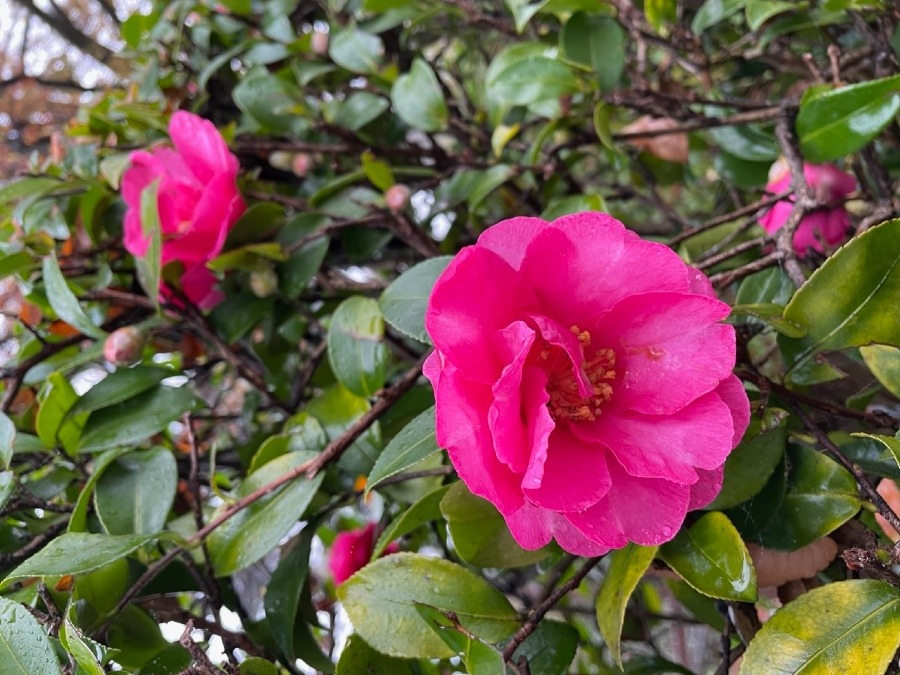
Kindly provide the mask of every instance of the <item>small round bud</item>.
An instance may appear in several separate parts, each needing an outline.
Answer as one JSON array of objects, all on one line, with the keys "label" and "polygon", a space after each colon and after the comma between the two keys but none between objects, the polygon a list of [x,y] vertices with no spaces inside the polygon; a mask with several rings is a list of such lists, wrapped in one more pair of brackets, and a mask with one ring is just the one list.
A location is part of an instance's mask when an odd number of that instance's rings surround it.
[{"label": "small round bud", "polygon": [[385,202],[389,210],[394,213],[398,213],[404,210],[409,204],[411,191],[408,186],[401,184],[395,184],[388,189],[385,193]]},{"label": "small round bud", "polygon": [[118,366],[127,366],[139,359],[145,344],[145,337],[136,326],[126,326],[115,331],[106,338],[103,349],[104,358],[111,363]]},{"label": "small round bud", "polygon": [[309,173],[313,166],[313,160],[310,155],[303,153],[298,153],[293,156],[291,164],[291,169],[294,174],[299,177],[304,177]]},{"label": "small round bud", "polygon": [[328,54],[329,38],[328,33],[318,31],[314,31],[311,36],[311,49],[315,54],[324,56]]},{"label": "small round bud", "polygon": [[268,160],[270,165],[275,168],[284,171],[291,171],[294,154],[292,153],[281,151],[275,151],[269,154]]},{"label": "small round bud", "polygon": [[250,286],[253,293],[260,298],[265,298],[270,296],[277,290],[279,281],[277,274],[270,268],[253,271],[250,276]]}]

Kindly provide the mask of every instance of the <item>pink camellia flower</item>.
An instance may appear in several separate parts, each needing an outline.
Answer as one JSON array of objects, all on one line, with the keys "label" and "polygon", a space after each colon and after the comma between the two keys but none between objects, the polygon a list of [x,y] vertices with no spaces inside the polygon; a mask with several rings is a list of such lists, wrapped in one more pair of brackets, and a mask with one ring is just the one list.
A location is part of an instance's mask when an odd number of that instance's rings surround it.
[{"label": "pink camellia flower", "polygon": [[[368,563],[374,550],[375,542],[375,524],[371,523],[365,527],[354,530],[339,533],[335,538],[332,545],[329,565],[335,584],[340,584]],[[399,545],[394,541],[385,548],[383,555],[388,555],[399,551]]]},{"label": "pink camellia flower", "polygon": [[169,132],[175,148],[160,147],[131,154],[131,164],[122,177],[122,194],[127,207],[124,223],[124,243],[127,250],[137,256],[146,255],[150,238],[144,235],[140,214],[140,204],[142,191],[155,180],[159,180],[158,209],[163,241],[161,255],[163,265],[175,261],[181,262],[186,270],[181,282],[185,294],[193,300],[206,300],[207,307],[214,296],[211,291],[215,280],[204,264],[220,253],[229,231],[245,210],[245,204],[237,189],[236,180],[239,164],[212,123],[188,112],[176,111],[169,122]]},{"label": "pink camellia flower", "polygon": [[735,331],[719,322],[729,314],[729,306],[716,299],[708,280],[662,244],[644,241],[606,213],[579,213],[548,222],[526,216],[503,221],[483,233],[476,244],[462,249],[436,282],[426,314],[425,324],[436,348],[423,369],[435,389],[437,438],[470,491],[494,503],[522,548],[537,549],[555,538],[562,548],[577,555],[597,555],[630,542],[651,546],[673,538],[688,511],[707,505],[721,488],[723,462],[742,436],[749,420],[749,402],[740,382],[731,372],[735,362]]},{"label": "pink camellia flower", "polygon": [[[853,176],[829,164],[808,164],[804,165],[804,176],[814,195],[827,206],[806,215],[794,234],[793,245],[797,254],[804,255],[810,249],[825,253],[825,246],[834,247],[844,240],[849,223],[849,216],[841,201],[856,188],[856,181]],[[785,224],[793,208],[793,200],[782,200],[773,205],[758,221],[766,232],[772,234]],[[784,158],[779,158],[770,169],[766,192],[776,194],[786,191],[791,187],[791,177],[789,168]]]}]

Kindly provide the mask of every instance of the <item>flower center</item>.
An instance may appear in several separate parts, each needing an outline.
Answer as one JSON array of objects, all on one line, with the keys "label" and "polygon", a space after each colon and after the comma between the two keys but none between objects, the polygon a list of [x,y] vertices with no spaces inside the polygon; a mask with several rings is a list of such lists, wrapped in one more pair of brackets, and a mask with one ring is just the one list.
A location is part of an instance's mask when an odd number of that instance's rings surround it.
[{"label": "flower center", "polygon": [[547,392],[549,396],[548,407],[551,416],[554,420],[593,421],[600,415],[602,405],[611,398],[613,391],[610,381],[615,379],[615,354],[613,350],[604,348],[595,350],[589,360],[586,354],[591,343],[591,336],[589,332],[579,330],[577,326],[572,326],[570,330],[578,337],[584,357],[580,365],[592,387],[592,394],[585,399],[581,394],[578,383],[566,358],[566,364],[559,364],[549,348],[541,350],[541,358],[546,362],[548,375]]}]

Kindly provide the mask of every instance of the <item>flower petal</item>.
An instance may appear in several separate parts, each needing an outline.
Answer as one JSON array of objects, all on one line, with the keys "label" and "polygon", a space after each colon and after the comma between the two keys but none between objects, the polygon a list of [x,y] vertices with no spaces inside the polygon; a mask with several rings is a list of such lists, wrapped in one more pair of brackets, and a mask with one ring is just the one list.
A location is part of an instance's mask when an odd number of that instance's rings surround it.
[{"label": "flower petal", "polygon": [[201,183],[208,183],[216,174],[227,174],[233,177],[237,175],[239,165],[236,157],[231,154],[220,133],[211,122],[186,111],[177,111],[172,115],[169,125],[169,133],[175,147],[191,171]]},{"label": "flower petal", "polygon": [[590,540],[568,521],[565,515],[533,506],[526,501],[521,508],[505,518],[511,533],[518,544],[527,550],[535,550],[544,546],[555,538],[563,549],[576,555],[590,557],[601,555],[609,551],[608,547]]},{"label": "flower petal", "polygon": [[715,392],[729,408],[732,415],[734,431],[732,442],[732,448],[736,447],[742,439],[750,420],[750,409],[748,397],[739,378],[732,374],[720,383]]},{"label": "flower petal", "polygon": [[515,217],[500,222],[484,231],[478,238],[478,245],[492,251],[500,256],[514,269],[519,270],[528,245],[537,234],[547,227],[548,223],[540,218],[528,217]]},{"label": "flower petal", "polygon": [[526,499],[535,505],[554,511],[578,511],[597,503],[610,489],[610,477],[607,467],[607,450],[602,445],[585,443],[572,434],[565,424],[555,428],[549,439],[546,460],[540,463],[535,455],[521,483]]},{"label": "flower petal", "polygon": [[690,498],[688,506],[688,511],[705,507],[714,500],[721,490],[723,480],[724,468],[724,464],[716,469],[710,470],[698,469],[697,473],[699,477],[698,481],[694,484],[690,486]]}]

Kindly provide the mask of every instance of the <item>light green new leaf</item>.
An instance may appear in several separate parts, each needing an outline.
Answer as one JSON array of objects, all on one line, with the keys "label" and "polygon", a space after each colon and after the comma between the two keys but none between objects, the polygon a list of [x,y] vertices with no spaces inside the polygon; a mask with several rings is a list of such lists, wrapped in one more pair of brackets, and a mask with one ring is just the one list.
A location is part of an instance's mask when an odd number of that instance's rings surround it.
[{"label": "light green new leaf", "polygon": [[44,282],[48,301],[59,319],[70,325],[85,335],[101,340],[105,339],[106,333],[101,329],[93,324],[81,307],[78,300],[69,287],[65,278],[60,270],[55,251],[51,251],[43,260],[42,266]]},{"label": "light green new leaf", "polygon": [[413,62],[409,73],[402,75],[395,81],[391,90],[391,98],[394,110],[401,119],[412,127],[427,132],[437,132],[446,126],[449,113],[437,76],[427,62],[417,57]]},{"label": "light green new leaf", "polygon": [[802,153],[807,160],[814,162],[823,162],[833,160],[855,151],[864,146],[877,136],[895,117],[900,109],[900,74],[890,77],[853,84],[831,90],[812,90],[803,96],[796,121],[796,129]]},{"label": "light green new leaf", "polygon": [[367,492],[377,486],[379,482],[404,470],[439,451],[435,435],[435,412],[433,406],[421,413],[406,425],[388,444],[378,457],[368,477],[366,488]]},{"label": "light green new leaf", "polygon": [[379,303],[386,322],[400,332],[420,342],[431,344],[430,339],[424,327],[424,317],[431,291],[437,279],[451,261],[453,257],[443,256],[421,262],[408,270],[390,284],[382,294]]},{"label": "light green new leaf", "polygon": [[376,300],[359,296],[352,296],[341,303],[333,314],[327,340],[328,358],[335,376],[349,390],[358,396],[370,397],[384,385],[389,350],[384,341],[384,319]]},{"label": "light green new leaf", "polygon": [[628,600],[656,555],[658,547],[642,547],[630,542],[626,547],[614,551],[609,554],[610,563],[605,577],[601,583],[596,604],[597,625],[604,640],[617,664],[622,668],[621,651],[621,633]]},{"label": "light green new leaf", "polygon": [[754,675],[758,673],[813,675],[832,673],[884,673],[900,644],[900,592],[882,581],[868,579],[836,582],[809,591],[780,609],[762,628],[751,642],[745,654],[740,671],[741,675]]},{"label": "light green new leaf", "polygon": [[[860,352],[866,365],[879,382],[893,395],[900,398],[900,347],[890,345],[872,344],[860,348]],[[900,335],[896,338],[900,342]]]},{"label": "light green new leaf", "polygon": [[803,338],[789,338],[780,334],[778,343],[791,366],[785,380],[791,384],[806,384],[827,379],[828,375],[819,373],[816,357],[820,352],[877,343],[891,344],[900,334],[900,313],[897,308],[900,297],[900,218],[869,229],[841,248],[820,267],[794,295],[784,310],[784,319],[808,328]]},{"label": "light green new leaf", "polygon": [[346,609],[353,625],[366,642],[382,653],[403,658],[445,658],[455,654],[429,627],[416,610],[414,603],[421,602],[456,614],[461,624],[475,635],[490,642],[496,642],[510,635],[517,627],[516,614],[504,595],[481,577],[452,562],[411,553],[398,553],[380,559],[366,566],[338,587],[338,596]]},{"label": "light green new leaf", "polygon": [[0,596],[0,671],[6,675],[60,675],[61,671],[54,650],[46,633],[34,617],[23,605]]},{"label": "light green new leaf", "polygon": [[746,547],[739,534],[727,517],[720,512],[709,512],[688,528],[683,529],[673,540],[662,545],[659,550],[661,558],[696,590],[708,596],[743,602],[754,602],[757,597],[756,574]]},{"label": "light green new leaf", "polygon": [[118,536],[88,533],[70,533],[59,536],[51,541],[47,546],[21,564],[4,579],[2,587],[18,579],[33,577],[52,577],[90,572],[126,556],[157,537],[155,534]]}]

